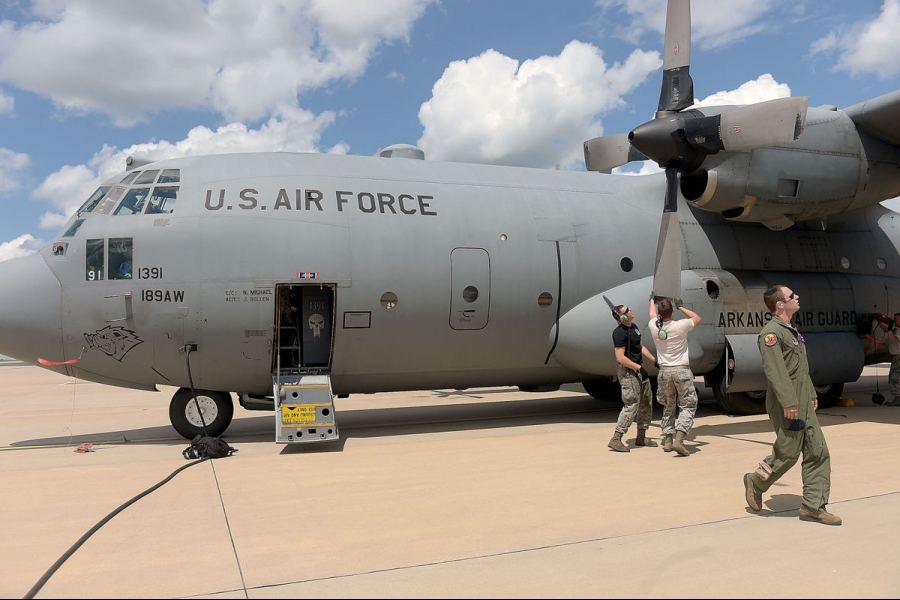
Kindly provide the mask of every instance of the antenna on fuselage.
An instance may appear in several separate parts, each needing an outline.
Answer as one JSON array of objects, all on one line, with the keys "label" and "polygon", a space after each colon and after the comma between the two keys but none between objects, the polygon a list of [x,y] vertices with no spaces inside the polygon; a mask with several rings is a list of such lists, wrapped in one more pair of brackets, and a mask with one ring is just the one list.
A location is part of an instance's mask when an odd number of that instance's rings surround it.
[{"label": "antenna on fuselage", "polygon": [[143,166],[151,163],[156,162],[150,159],[137,157],[133,156],[128,156],[126,159],[126,172]]}]

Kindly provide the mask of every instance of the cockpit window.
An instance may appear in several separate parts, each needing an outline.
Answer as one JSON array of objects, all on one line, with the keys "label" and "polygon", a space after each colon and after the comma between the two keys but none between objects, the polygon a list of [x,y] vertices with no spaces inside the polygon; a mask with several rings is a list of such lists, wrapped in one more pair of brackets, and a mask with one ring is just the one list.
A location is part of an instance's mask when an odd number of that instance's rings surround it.
[{"label": "cockpit window", "polygon": [[172,213],[176,202],[179,186],[158,186],[154,188],[149,201],[146,212],[148,214]]},{"label": "cockpit window", "polygon": [[96,214],[108,214],[125,192],[126,188],[123,186],[115,186],[103,199],[95,211]]},{"label": "cockpit window", "polygon": [[157,182],[161,184],[164,183],[180,183],[180,169],[166,169],[162,171],[162,172]]},{"label": "cockpit window", "polygon": [[140,174],[140,176],[136,179],[134,183],[135,185],[144,184],[152,184],[155,180],[159,170],[147,170]]},{"label": "cockpit window", "polygon": [[132,259],[133,251],[133,238],[110,238],[109,243],[109,272],[108,279],[113,280],[132,279],[133,263]]},{"label": "cockpit window", "polygon": [[77,231],[84,222],[84,219],[77,219],[66,231],[62,237],[72,237]]},{"label": "cockpit window", "polygon": [[132,188],[125,194],[124,198],[117,208],[113,213],[115,215],[129,215],[141,213],[146,199],[150,191],[148,187]]},{"label": "cockpit window", "polygon": [[103,280],[104,266],[104,239],[88,239],[86,242],[86,281],[94,281]]},{"label": "cockpit window", "polygon": [[81,213],[90,212],[94,209],[103,197],[111,188],[111,186],[101,186],[93,193],[77,212],[80,216]]},{"label": "cockpit window", "polygon": [[118,183],[124,184],[128,184],[132,182],[140,173],[140,171],[136,171],[128,174]]}]

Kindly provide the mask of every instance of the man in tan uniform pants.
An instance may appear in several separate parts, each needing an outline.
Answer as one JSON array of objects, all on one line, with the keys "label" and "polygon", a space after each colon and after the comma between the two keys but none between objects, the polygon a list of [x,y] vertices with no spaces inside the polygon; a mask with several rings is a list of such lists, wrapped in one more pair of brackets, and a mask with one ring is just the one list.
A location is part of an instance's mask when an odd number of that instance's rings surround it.
[{"label": "man in tan uniform pants", "polygon": [[[651,292],[649,308],[649,329],[653,337],[657,352],[657,366],[659,370],[657,396],[658,402],[664,407],[660,425],[663,437],[663,449],[667,452],[675,451],[682,456],[688,456],[689,452],[683,443],[692,428],[698,403],[693,374],[689,362],[688,333],[701,323],[701,318],[698,314],[684,307],[680,299],[662,299],[659,304],[659,315]],[[689,318],[674,320],[674,311],[677,307]],[[676,407],[678,412],[676,422]]]},{"label": "man in tan uniform pants", "polygon": [[763,494],[802,457],[803,500],[799,512],[799,519],[839,526],[843,520],[825,510],[830,490],[830,455],[816,415],[817,397],[809,373],[804,337],[790,323],[790,319],[799,309],[799,296],[783,285],[775,285],[764,293],[764,302],[774,316],[761,330],[758,343],[764,369],[768,382],[765,406],[777,436],[771,453],[760,465],[756,472],[744,474],[745,497],[748,505],[755,512],[761,511]]}]

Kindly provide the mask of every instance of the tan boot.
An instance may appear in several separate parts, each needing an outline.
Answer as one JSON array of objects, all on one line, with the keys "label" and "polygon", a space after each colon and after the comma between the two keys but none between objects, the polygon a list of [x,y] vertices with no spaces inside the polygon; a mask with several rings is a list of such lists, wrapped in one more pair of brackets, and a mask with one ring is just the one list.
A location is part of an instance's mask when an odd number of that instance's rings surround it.
[{"label": "tan boot", "polygon": [[663,444],[663,450],[666,452],[671,452],[673,449],[673,437],[671,434],[667,434],[664,439]]},{"label": "tan boot", "polygon": [[622,441],[622,433],[616,432],[608,443],[608,447],[612,450],[619,452],[630,452],[630,448],[627,447]]},{"label": "tan boot", "polygon": [[[752,480],[751,473],[745,474],[743,479],[745,487],[745,499],[750,509],[756,512],[760,511],[762,507],[762,494],[756,487]],[[802,512],[801,514],[801,520],[803,517]]]},{"label": "tan boot", "polygon": [[683,445],[683,441],[685,437],[685,433],[677,430],[673,444],[673,448],[679,455],[684,456],[688,456],[689,454],[687,448]]},{"label": "tan boot", "polygon": [[657,447],[658,443],[646,437],[646,430],[638,429],[637,437],[635,443],[636,446],[645,447]]},{"label": "tan boot", "polygon": [[811,511],[803,507],[801,507],[799,511],[799,516],[800,520],[818,522],[829,525],[841,525],[842,522],[841,518],[822,509],[818,511]]}]

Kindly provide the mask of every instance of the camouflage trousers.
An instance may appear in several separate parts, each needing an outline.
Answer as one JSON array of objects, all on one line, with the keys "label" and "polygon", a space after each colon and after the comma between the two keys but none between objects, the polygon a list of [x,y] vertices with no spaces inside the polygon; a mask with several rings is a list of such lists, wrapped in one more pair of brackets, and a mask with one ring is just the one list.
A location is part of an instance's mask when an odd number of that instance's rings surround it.
[{"label": "camouflage trousers", "polygon": [[889,372],[889,386],[894,400],[900,399],[900,355],[891,355],[891,364]]},{"label": "camouflage trousers", "polygon": [[[658,377],[657,400],[663,407],[663,414],[660,423],[662,435],[674,435],[675,431],[680,431],[687,435],[692,427],[698,403],[698,399],[694,383],[694,377],[689,367],[661,367]],[[676,407],[679,410],[676,423]]]},{"label": "camouflage trousers", "polygon": [[640,376],[633,371],[620,365],[617,374],[621,389],[622,399],[624,405],[620,412],[616,426],[616,432],[624,435],[636,419],[640,431],[649,429],[652,417],[652,392],[649,380],[642,380]]}]

